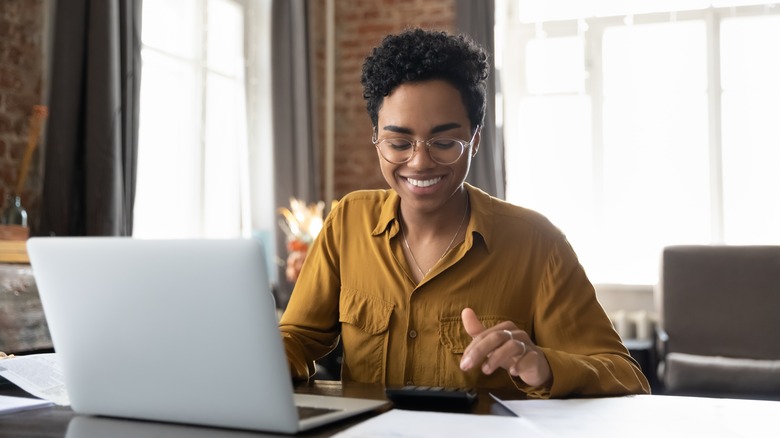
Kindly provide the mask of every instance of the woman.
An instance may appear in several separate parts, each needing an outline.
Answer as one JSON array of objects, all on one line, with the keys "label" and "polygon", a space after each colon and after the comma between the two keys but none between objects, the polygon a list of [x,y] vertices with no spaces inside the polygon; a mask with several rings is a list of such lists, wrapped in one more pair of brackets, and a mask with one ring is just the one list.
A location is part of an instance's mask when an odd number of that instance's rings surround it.
[{"label": "woman", "polygon": [[532,397],[565,397],[575,395],[612,395],[649,392],[649,384],[613,329],[573,251],[561,232],[539,213],[501,201],[465,183],[471,162],[477,156],[486,105],[485,88],[488,66],[486,53],[467,37],[415,29],[387,37],[364,62],[362,82],[381,171],[391,189],[354,192],[344,197],[330,215],[306,259],[280,326],[294,379],[311,378],[313,362],[335,347],[340,334],[343,344],[342,380],[401,385],[469,387],[514,387]]}]

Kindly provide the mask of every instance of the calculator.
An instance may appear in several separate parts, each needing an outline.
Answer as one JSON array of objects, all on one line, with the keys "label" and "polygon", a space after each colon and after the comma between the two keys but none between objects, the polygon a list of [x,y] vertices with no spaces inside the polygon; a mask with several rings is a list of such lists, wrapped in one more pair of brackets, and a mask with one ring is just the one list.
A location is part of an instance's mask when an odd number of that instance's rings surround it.
[{"label": "calculator", "polygon": [[409,385],[400,387],[389,387],[385,389],[386,397],[391,400],[396,408],[418,410],[441,411],[453,411],[458,412],[471,410],[470,409],[477,397],[477,391],[471,388],[461,388],[434,386],[422,386]]}]

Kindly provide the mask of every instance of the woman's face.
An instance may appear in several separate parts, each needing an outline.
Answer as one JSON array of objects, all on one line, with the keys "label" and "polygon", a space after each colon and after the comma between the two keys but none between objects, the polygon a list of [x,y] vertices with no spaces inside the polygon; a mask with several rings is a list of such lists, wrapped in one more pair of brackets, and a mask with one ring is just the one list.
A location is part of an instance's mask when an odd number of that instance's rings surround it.
[{"label": "woman's face", "polygon": [[[380,140],[384,138],[403,138],[422,141],[435,137],[449,137],[469,141],[473,134],[468,116],[459,91],[446,81],[440,79],[421,82],[406,83],[398,87],[385,97],[378,114],[377,136]],[[423,143],[417,143],[417,150],[409,162],[398,164],[389,163],[377,152],[383,176],[391,188],[397,192],[406,206],[425,212],[436,212],[461,189],[469,170],[472,157],[476,153],[479,142],[478,132],[471,146],[466,148],[460,158],[452,164],[444,165],[434,162]]]}]

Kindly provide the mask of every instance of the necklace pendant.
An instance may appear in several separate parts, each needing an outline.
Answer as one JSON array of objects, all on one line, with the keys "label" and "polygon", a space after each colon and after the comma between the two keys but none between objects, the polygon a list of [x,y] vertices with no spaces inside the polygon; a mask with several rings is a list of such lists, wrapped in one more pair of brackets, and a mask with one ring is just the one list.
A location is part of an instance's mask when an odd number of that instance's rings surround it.
[{"label": "necklace pendant", "polygon": [[417,261],[409,244],[401,221],[399,219],[399,227],[400,227],[404,243],[414,264],[418,271],[422,276],[421,279],[426,277],[434,267],[436,267],[451,249],[461,230],[468,214],[470,202],[467,195],[466,202],[466,208],[456,231],[445,250],[435,263],[427,271],[423,271],[420,265]]}]

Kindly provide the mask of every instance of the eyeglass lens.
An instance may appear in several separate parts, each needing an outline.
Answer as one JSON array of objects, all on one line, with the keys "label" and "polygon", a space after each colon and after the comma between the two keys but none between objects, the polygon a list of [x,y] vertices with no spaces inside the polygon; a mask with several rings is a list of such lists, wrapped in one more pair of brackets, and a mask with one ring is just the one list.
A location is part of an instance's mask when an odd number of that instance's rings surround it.
[{"label": "eyeglass lens", "polygon": [[[463,153],[464,145],[462,141],[456,139],[446,138],[434,138],[424,143],[432,160],[440,164],[451,164],[457,161]],[[377,145],[383,157],[389,161],[395,163],[402,163],[410,160],[415,152],[417,143],[410,139],[385,139],[380,141]],[[416,148],[425,147],[421,145]]]}]

